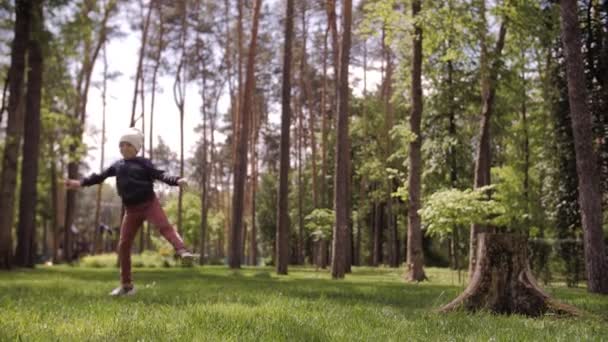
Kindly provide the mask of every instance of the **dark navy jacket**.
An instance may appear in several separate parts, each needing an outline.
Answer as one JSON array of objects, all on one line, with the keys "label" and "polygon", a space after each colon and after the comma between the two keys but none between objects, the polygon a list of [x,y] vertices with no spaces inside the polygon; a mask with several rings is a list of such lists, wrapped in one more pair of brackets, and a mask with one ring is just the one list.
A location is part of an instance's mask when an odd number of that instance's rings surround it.
[{"label": "dark navy jacket", "polygon": [[153,184],[155,180],[159,180],[169,185],[177,186],[179,177],[165,175],[164,171],[157,169],[150,160],[143,157],[136,157],[132,159],[122,159],[116,162],[106,169],[100,174],[93,174],[81,180],[81,186],[88,186],[102,183],[108,177],[116,176],[116,181],[118,192],[125,206],[131,206],[143,203],[153,198],[154,196]]}]

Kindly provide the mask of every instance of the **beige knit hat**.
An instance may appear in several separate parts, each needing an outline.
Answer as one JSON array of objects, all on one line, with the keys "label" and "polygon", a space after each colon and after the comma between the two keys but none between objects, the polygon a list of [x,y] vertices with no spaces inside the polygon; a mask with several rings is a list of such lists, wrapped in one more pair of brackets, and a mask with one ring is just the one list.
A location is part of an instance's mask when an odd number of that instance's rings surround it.
[{"label": "beige knit hat", "polygon": [[133,127],[130,127],[121,137],[118,143],[122,142],[126,142],[130,144],[138,151],[141,149],[143,142],[144,137],[142,133],[137,129]]}]

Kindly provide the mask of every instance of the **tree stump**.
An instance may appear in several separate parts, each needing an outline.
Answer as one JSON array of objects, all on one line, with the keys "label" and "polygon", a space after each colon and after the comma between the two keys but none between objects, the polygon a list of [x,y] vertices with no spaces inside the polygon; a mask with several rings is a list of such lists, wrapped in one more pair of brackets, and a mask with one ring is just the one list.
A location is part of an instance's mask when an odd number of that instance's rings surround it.
[{"label": "tree stump", "polygon": [[486,310],[494,313],[505,314],[519,314],[536,317],[549,312],[557,314],[576,315],[580,314],[576,308],[560,303],[553,299],[537,285],[529,267],[527,255],[527,240],[525,236],[506,234],[498,234],[482,233],[479,237],[477,253],[477,262],[471,282],[461,295],[438,311],[447,312],[459,309],[470,311]]}]

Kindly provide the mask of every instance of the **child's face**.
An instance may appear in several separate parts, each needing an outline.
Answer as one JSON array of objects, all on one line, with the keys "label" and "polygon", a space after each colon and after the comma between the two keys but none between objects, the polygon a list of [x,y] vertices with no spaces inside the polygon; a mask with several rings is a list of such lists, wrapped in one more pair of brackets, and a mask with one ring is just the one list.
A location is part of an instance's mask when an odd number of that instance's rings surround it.
[{"label": "child's face", "polygon": [[134,158],[137,154],[137,150],[130,144],[126,142],[120,142],[119,146],[121,155],[122,155],[124,159],[129,159]]}]

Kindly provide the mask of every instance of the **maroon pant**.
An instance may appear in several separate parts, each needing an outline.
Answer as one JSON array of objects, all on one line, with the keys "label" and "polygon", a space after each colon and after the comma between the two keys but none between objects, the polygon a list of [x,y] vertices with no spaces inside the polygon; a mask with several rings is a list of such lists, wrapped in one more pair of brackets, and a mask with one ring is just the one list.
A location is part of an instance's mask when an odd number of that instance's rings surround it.
[{"label": "maroon pant", "polygon": [[125,214],[122,222],[118,250],[121,272],[121,281],[122,285],[132,285],[131,272],[131,251],[134,239],[139,228],[145,220],[156,226],[162,236],[170,242],[176,250],[184,249],[184,245],[183,241],[175,229],[169,222],[159,202],[158,198],[155,195],[154,198],[144,203],[133,206],[129,206],[125,207]]}]

